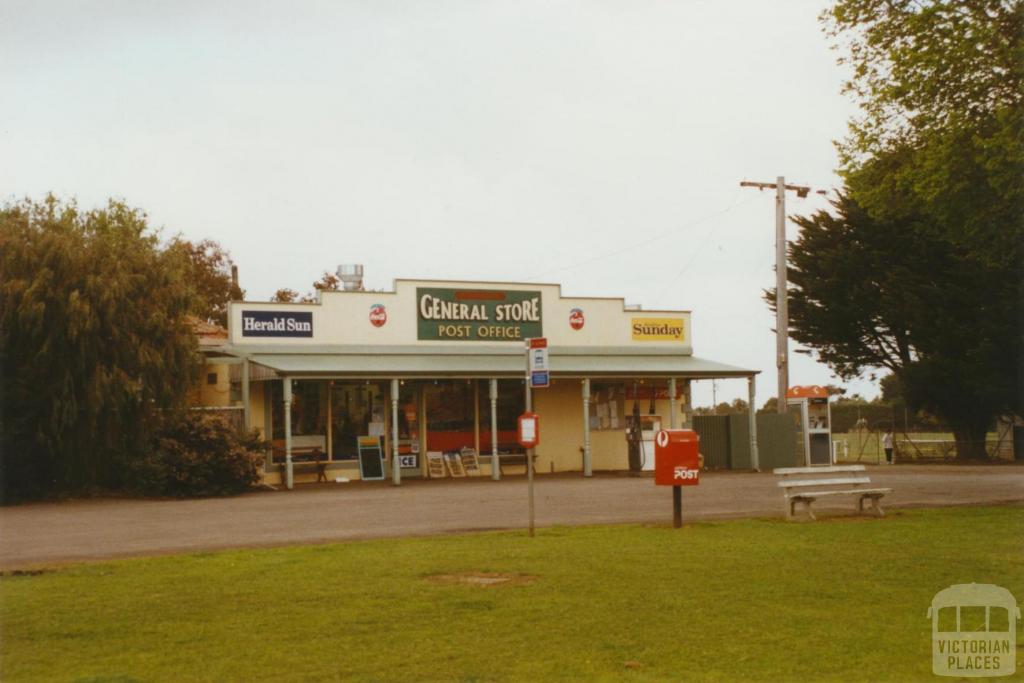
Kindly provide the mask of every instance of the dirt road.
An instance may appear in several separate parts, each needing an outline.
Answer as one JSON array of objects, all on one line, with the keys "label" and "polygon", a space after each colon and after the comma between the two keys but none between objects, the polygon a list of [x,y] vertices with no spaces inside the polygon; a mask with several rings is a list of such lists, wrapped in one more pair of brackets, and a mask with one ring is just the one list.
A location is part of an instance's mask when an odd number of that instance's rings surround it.
[{"label": "dirt road", "polygon": [[[302,486],[293,491],[261,492],[231,498],[172,501],[106,499],[23,505],[0,509],[0,569],[53,563],[238,547],[273,546],[377,537],[438,534],[491,529],[522,528],[526,523],[526,481],[522,476],[494,482],[486,478],[436,481],[407,480],[400,488],[383,482]],[[671,489],[654,486],[653,479],[601,474],[586,480],[577,475],[538,476],[536,485],[538,526],[671,521]],[[895,488],[883,503],[888,508],[1024,502],[1024,467],[1020,466],[868,466],[873,485]],[[695,520],[784,515],[783,497],[772,474],[716,472],[702,474],[700,486],[684,489],[684,520]],[[852,514],[853,498],[820,505],[825,513],[831,504],[839,514]]]}]

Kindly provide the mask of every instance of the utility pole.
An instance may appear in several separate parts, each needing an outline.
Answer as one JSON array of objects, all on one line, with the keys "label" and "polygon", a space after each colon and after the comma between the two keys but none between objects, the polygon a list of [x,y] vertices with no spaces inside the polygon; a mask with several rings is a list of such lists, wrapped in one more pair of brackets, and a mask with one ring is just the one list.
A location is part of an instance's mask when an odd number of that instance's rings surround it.
[{"label": "utility pole", "polygon": [[[776,323],[777,349],[776,363],[778,372],[777,411],[781,414],[787,413],[786,394],[789,386],[788,373],[788,319],[787,274],[785,194],[786,190],[796,191],[798,197],[804,198],[811,192],[811,188],[807,186],[786,185],[783,176],[778,176],[775,183],[768,183],[745,181],[740,182],[741,187],[755,187],[759,189],[776,189],[776,305],[777,319]],[[826,194],[825,190],[818,190],[818,194]]]}]

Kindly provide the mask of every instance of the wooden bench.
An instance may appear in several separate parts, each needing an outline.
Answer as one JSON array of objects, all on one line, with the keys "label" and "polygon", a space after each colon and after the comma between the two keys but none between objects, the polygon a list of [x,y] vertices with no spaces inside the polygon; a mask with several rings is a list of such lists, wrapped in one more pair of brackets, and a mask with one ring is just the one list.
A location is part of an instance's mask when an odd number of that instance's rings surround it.
[{"label": "wooden bench", "polygon": [[[327,482],[326,470],[327,464],[325,456],[320,447],[316,446],[308,447],[292,447],[292,468],[294,473],[315,471],[317,475],[317,482]],[[274,460],[278,462],[279,458],[286,461],[286,455],[284,449],[274,448]],[[283,461],[280,466],[280,472],[283,480],[286,475],[287,463]]]},{"label": "wooden bench", "polygon": [[810,519],[816,520],[811,504],[819,498],[844,495],[856,496],[858,500],[858,513],[863,512],[865,500],[870,501],[871,507],[878,518],[884,516],[880,503],[882,497],[894,489],[888,488],[860,488],[872,482],[865,472],[865,465],[847,465],[843,466],[830,466],[779,468],[773,470],[774,474],[784,477],[777,485],[784,489],[787,503],[787,519],[794,519],[796,503],[802,503]]},{"label": "wooden bench", "polygon": [[[503,454],[499,452],[498,459],[500,473],[505,474],[504,468],[507,466],[518,466],[527,467],[526,453],[507,453]],[[535,467],[537,458],[537,454],[535,453],[532,459]]]}]

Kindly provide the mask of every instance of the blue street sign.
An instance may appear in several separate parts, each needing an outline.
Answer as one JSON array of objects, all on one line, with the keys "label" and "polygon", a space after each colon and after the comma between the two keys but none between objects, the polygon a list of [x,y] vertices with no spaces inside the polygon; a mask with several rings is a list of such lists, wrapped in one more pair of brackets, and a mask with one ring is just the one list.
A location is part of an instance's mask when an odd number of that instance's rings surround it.
[{"label": "blue street sign", "polygon": [[539,371],[535,370],[530,372],[530,384],[531,388],[544,388],[550,386],[549,371]]}]

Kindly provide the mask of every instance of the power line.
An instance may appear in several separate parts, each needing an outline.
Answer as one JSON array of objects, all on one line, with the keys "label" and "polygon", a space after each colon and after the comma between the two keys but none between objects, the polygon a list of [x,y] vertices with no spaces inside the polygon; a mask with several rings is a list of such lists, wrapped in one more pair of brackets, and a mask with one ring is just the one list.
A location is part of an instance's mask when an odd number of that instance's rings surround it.
[{"label": "power line", "polygon": [[723,210],[710,214],[684,225],[666,231],[650,238],[616,250],[597,255],[581,261],[537,274],[527,278],[528,282],[551,275],[580,267],[601,260],[625,253],[675,235],[680,231],[692,228],[753,201],[753,199],[738,201]]}]

